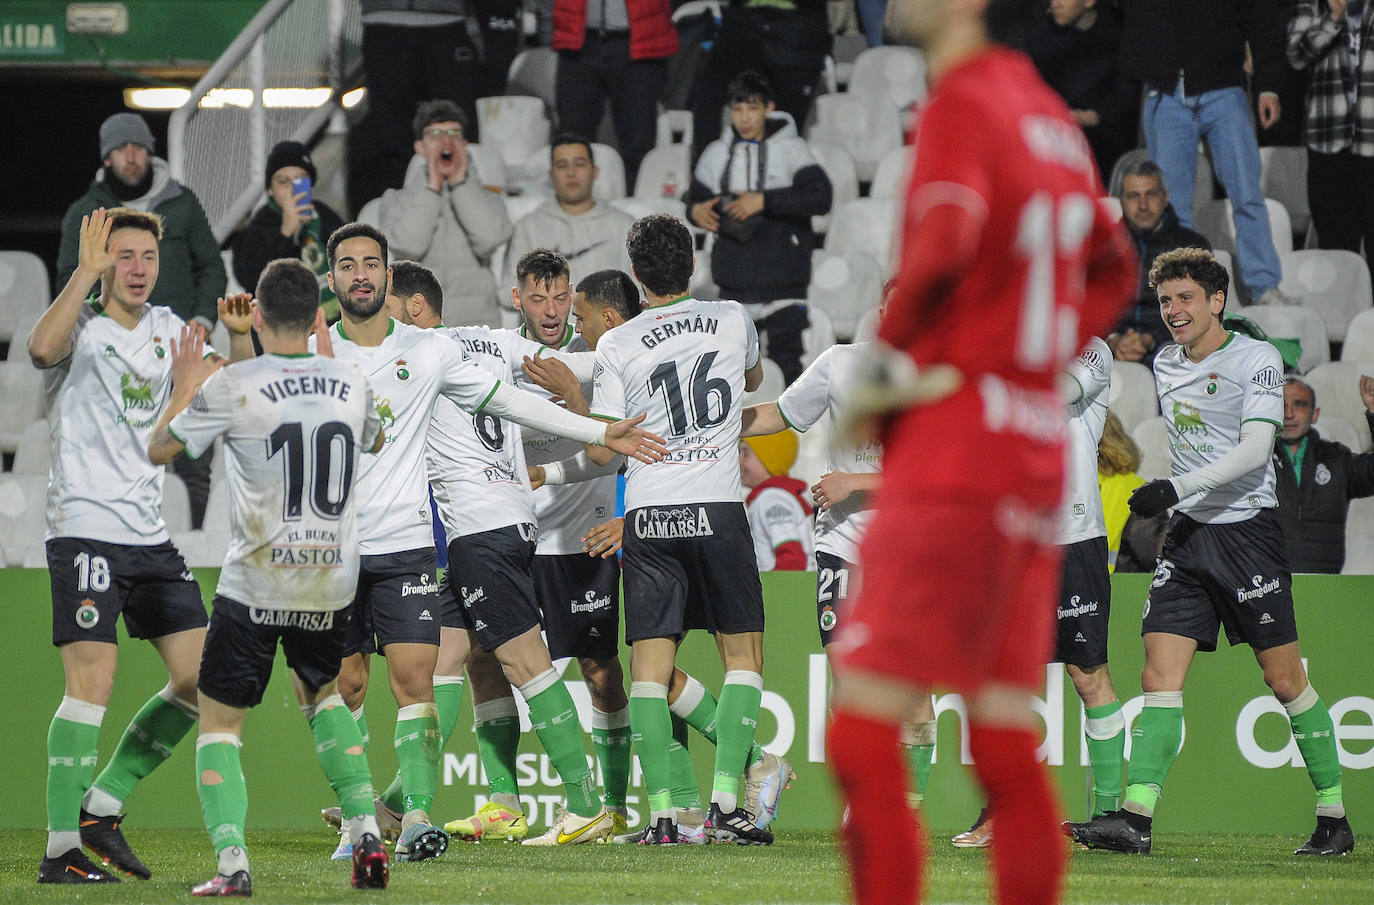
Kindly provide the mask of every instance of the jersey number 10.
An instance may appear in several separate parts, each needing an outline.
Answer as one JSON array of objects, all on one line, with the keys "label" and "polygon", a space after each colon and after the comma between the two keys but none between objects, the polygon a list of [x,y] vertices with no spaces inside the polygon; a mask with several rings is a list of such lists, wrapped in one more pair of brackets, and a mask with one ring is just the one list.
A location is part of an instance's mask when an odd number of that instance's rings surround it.
[{"label": "jersey number 10", "polygon": [[[312,435],[310,468],[311,482],[310,508],[319,516],[328,519],[339,519],[352,488],[354,463],[354,439],[350,426],[341,422],[326,422],[316,427]],[[267,439],[268,459],[282,452],[286,492],[284,507],[284,520],[293,521],[301,519],[306,478],[303,427],[299,422],[282,423]],[[336,455],[341,457],[336,466]]]}]

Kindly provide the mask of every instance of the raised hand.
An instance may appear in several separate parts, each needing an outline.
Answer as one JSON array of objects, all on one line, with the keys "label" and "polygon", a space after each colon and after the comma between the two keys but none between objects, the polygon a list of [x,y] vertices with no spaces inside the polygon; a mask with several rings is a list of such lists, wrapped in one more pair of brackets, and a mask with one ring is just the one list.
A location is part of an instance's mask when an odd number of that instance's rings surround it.
[{"label": "raised hand", "polygon": [[589,408],[581,391],[581,386],[571,370],[561,361],[552,358],[536,357],[532,358],[527,356],[523,362],[524,371],[534,383],[550,393],[568,409],[578,414],[588,414]]},{"label": "raised hand", "polygon": [[78,269],[94,278],[101,276],[115,264],[118,251],[117,243],[110,243],[109,239],[113,221],[107,217],[106,210],[102,207],[82,218],[79,236]]},{"label": "raised hand", "polygon": [[217,357],[205,358],[205,338],[199,325],[189,324],[182,327],[179,341],[175,338],[170,339],[173,385],[180,392],[192,392],[200,387],[206,379],[225,363],[224,359]]},{"label": "raised hand", "polygon": [[332,342],[329,326],[322,308],[317,310],[315,320],[311,331],[316,340],[316,354],[326,357],[334,357]]},{"label": "raised hand", "polygon": [[613,451],[649,464],[661,461],[669,451],[663,438],[636,427],[647,416],[644,412],[636,417],[614,422],[607,426],[605,446]]},{"label": "raised hand", "polygon": [[253,296],[249,293],[244,292],[217,299],[218,315],[220,322],[224,324],[229,333],[235,335],[242,335],[248,333],[252,325]]}]

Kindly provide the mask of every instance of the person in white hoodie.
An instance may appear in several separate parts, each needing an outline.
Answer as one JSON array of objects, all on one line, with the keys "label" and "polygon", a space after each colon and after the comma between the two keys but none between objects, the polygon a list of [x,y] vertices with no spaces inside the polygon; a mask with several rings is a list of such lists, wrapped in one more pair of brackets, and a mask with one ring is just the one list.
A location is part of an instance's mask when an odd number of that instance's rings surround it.
[{"label": "person in white hoodie", "polygon": [[448,100],[431,100],[420,105],[414,121],[415,153],[425,161],[425,167],[410,166],[402,189],[389,189],[359,215],[359,219],[383,230],[398,257],[414,259],[432,270],[442,283],[445,302],[442,320],[451,326],[500,324],[500,309],[495,292],[495,278],[489,266],[492,254],[511,237],[512,226],[501,198],[484,188],[465,140],[469,127],[467,116],[459,106]]},{"label": "person in white hoodie", "polygon": [[501,291],[517,285],[515,274],[516,264],[526,253],[536,248],[555,249],[567,259],[572,274],[571,285],[597,271],[612,269],[630,272],[625,237],[634,220],[631,215],[593,196],[595,181],[599,174],[590,140],[576,133],[561,133],[551,143],[549,177],[556,196],[520,219],[515,225],[506,254]]}]

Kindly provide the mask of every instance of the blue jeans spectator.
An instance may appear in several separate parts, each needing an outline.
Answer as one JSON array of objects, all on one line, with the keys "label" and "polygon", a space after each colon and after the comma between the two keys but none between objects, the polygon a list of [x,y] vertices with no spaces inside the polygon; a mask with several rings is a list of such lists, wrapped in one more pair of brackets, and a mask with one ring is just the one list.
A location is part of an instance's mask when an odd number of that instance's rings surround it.
[{"label": "blue jeans spectator", "polygon": [[1182,79],[1174,95],[1150,88],[1142,116],[1149,154],[1163,171],[1170,196],[1179,201],[1175,208],[1182,225],[1191,227],[1197,148],[1200,137],[1208,143],[1214,169],[1232,203],[1240,279],[1253,303],[1267,290],[1278,287],[1282,270],[1272,238],[1268,213],[1260,186],[1261,163],[1245,91],[1237,86],[1185,97]]},{"label": "blue jeans spectator", "polygon": [[860,27],[870,47],[875,47],[883,44],[883,25],[885,13],[886,0],[855,0],[856,9],[860,23]]}]

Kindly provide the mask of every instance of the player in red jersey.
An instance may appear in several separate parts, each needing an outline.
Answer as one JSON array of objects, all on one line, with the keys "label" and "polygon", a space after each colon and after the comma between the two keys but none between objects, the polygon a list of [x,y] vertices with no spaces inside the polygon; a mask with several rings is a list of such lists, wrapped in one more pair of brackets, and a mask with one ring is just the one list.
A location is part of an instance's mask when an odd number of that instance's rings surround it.
[{"label": "player in red jersey", "polygon": [[970,744],[978,776],[998,821],[992,852],[998,903],[1057,902],[1063,865],[1058,808],[1035,754],[1037,735],[1029,694],[1041,683],[1052,640],[1054,600],[1060,572],[1054,513],[1062,491],[1064,411],[1055,377],[1088,337],[1110,327],[1133,288],[1136,264],[1123,232],[1097,201],[1104,193],[1086,141],[1063,102],[1044,84],[1028,58],[994,42],[999,0],[891,0],[886,11],[889,32],[923,46],[933,90],[916,132],[916,161],[906,206],[901,270],[850,419],[862,425],[883,417],[884,475],[861,556],[866,581],[842,629],[829,757],[849,805],[846,839],[857,903],[910,903],[919,899],[921,862],[917,828],[907,809],[891,809],[893,778],[904,777],[897,732],[923,686],[939,685],[964,693],[970,713]]}]

